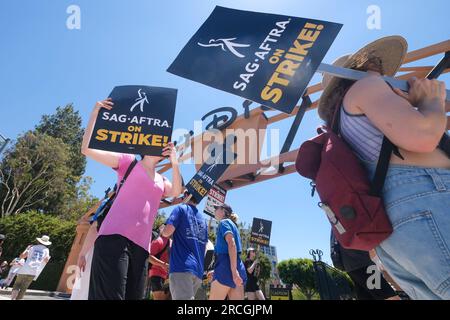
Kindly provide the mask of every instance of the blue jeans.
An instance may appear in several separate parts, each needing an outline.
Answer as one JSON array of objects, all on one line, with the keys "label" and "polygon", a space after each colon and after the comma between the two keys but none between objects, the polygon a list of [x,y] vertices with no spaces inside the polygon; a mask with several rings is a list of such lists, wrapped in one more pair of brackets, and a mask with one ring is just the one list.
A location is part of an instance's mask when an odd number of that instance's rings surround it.
[{"label": "blue jeans", "polygon": [[[433,300],[450,299],[450,170],[398,165],[390,165],[383,190],[383,197],[386,210],[394,229],[393,234],[375,249],[385,268],[403,290],[413,299]],[[375,163],[365,163],[372,177],[375,168]]]}]

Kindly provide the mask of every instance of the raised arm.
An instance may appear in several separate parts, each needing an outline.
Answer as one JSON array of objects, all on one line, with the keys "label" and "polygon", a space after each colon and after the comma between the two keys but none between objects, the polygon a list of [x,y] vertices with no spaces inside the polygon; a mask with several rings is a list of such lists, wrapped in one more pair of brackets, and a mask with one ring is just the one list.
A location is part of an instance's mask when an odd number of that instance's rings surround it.
[{"label": "raised arm", "polygon": [[249,268],[247,268],[247,270],[251,275],[254,271],[254,270],[258,264],[258,260],[256,258],[255,260]]},{"label": "raised arm", "polygon": [[344,105],[353,112],[364,113],[374,124],[380,130],[397,146],[408,151],[422,153],[433,152],[446,129],[447,120],[445,110],[445,84],[436,80],[418,79],[413,78],[409,80],[410,88],[408,95],[398,90],[393,91],[379,76],[374,75],[356,82],[351,88],[344,99]]},{"label": "raised arm", "polygon": [[169,157],[172,167],[172,182],[165,180],[165,188],[163,196],[166,197],[177,197],[183,192],[182,185],[182,180],[175,148],[173,142],[170,142],[163,150],[162,156]]},{"label": "raised arm", "polygon": [[82,154],[96,161],[114,169],[118,167],[119,163],[119,154],[117,153],[106,151],[91,149],[89,148],[89,144],[94,128],[97,117],[99,112],[102,107],[108,110],[112,110],[113,104],[111,98],[102,101],[98,101],[95,105],[91,115],[83,137],[82,146],[81,150]]}]

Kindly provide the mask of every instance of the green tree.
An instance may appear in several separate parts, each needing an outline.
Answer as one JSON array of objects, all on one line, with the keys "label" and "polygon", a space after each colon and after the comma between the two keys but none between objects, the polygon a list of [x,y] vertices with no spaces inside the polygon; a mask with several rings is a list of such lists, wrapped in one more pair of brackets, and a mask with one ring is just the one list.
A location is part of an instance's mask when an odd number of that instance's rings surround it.
[{"label": "green tree", "polygon": [[82,119],[78,111],[74,110],[73,104],[69,104],[63,107],[57,107],[56,112],[50,115],[43,115],[39,124],[35,128],[36,132],[48,135],[60,139],[69,146],[69,157],[68,166],[71,170],[71,178],[75,180],[73,182],[78,183],[86,168],[86,157],[80,153],[84,131],[82,124]]},{"label": "green tree", "polygon": [[156,217],[154,222],[153,227],[154,230],[158,230],[160,226],[164,224],[166,222],[167,218],[165,212],[162,210],[158,210],[158,213]]},{"label": "green tree", "polygon": [[78,221],[88,210],[94,206],[99,202],[98,198],[93,196],[90,192],[90,188],[92,184],[92,178],[85,175],[77,185],[77,192],[75,197],[69,198],[63,207],[61,212],[58,216],[64,219],[69,220],[73,220]]},{"label": "green tree", "polygon": [[305,295],[306,299],[311,300],[313,296],[317,293],[315,282],[315,277],[313,265],[313,261],[310,259],[306,259],[301,258],[297,259],[291,259],[280,262],[277,266],[281,280],[285,283],[288,284],[296,285],[303,294]]},{"label": "green tree", "polygon": [[262,287],[263,289],[264,287],[265,290],[267,281],[271,278],[272,265],[270,260],[264,253],[260,252],[258,254],[259,265],[260,267],[259,275],[258,277]]},{"label": "green tree", "polygon": [[79,112],[74,110],[73,105],[69,104],[63,107],[58,107],[54,114],[42,116],[40,123],[32,130],[19,137],[16,142],[9,149],[0,164],[0,195],[1,215],[4,216],[30,210],[35,210],[41,212],[55,214],[66,219],[79,219],[97,200],[89,192],[92,181],[91,177],[83,177],[87,161],[80,151],[84,129],[81,127],[82,121]]},{"label": "green tree", "polygon": [[66,179],[70,174],[70,170],[67,166],[69,155],[67,145],[59,139],[51,137],[45,134],[34,133],[30,131],[22,135],[12,147],[6,152],[5,156],[0,164],[0,193],[1,217],[12,215],[34,208],[39,208],[44,207],[52,198],[53,194],[66,191]]},{"label": "green tree", "polygon": [[82,120],[78,111],[75,111],[72,104],[65,105],[67,106],[57,108],[55,113],[50,115],[43,115],[39,124],[36,126],[34,131],[38,134],[44,134],[59,139],[68,146],[68,156],[66,165],[69,170],[65,180],[66,184],[64,188],[57,192],[52,193],[45,204],[41,204],[33,208],[34,209],[57,213],[64,216],[68,216],[74,214],[78,216],[80,212],[73,212],[73,208],[78,206],[78,200],[87,204],[94,199],[84,198],[79,199],[80,193],[85,186],[81,176],[85,173],[86,160],[80,151],[84,130],[82,127]]},{"label": "green tree", "polygon": [[216,241],[216,233],[211,230],[209,230],[208,235],[208,239],[214,244]]}]

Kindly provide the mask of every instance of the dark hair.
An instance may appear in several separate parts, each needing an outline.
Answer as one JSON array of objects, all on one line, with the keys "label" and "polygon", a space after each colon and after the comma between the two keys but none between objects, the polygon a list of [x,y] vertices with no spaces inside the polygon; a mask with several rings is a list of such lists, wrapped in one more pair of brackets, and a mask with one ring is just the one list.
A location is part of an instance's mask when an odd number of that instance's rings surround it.
[{"label": "dark hair", "polygon": [[[339,84],[330,95],[327,100],[330,105],[330,107],[325,115],[325,121],[327,126],[331,126],[336,108],[338,108],[343,102],[345,96],[348,91],[355,82],[354,80],[342,79]],[[380,74],[384,74],[382,62],[380,58],[369,54],[367,58],[363,64],[355,62],[353,66],[349,68],[360,71],[370,71],[368,70],[379,72]]]},{"label": "dark hair", "polygon": [[249,250],[247,249],[246,255],[246,259],[247,257],[249,260],[251,252],[254,252],[256,257],[256,253],[257,253],[255,249],[251,250]]}]

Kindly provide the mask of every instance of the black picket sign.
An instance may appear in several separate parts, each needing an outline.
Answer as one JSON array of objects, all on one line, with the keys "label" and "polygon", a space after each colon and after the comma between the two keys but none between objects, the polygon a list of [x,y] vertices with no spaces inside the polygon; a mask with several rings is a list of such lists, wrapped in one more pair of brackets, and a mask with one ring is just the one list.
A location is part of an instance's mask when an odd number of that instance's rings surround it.
[{"label": "black picket sign", "polygon": [[341,29],[341,24],[319,20],[230,9],[217,6],[212,13],[183,49],[167,71],[176,75],[225,91],[290,114],[304,92],[322,60]]},{"label": "black picket sign", "polygon": [[210,157],[200,168],[191,180],[186,184],[186,188],[188,191],[196,201],[198,203],[204,198],[230,165],[237,158],[237,154],[231,151],[229,147],[229,141],[235,141],[233,137],[228,136],[225,143],[217,148],[222,152],[218,152]]},{"label": "black picket sign", "polygon": [[250,242],[256,244],[265,246],[269,246],[270,244],[271,231],[272,225],[272,221],[262,219],[258,218],[254,218],[253,220],[251,232]]},{"label": "black picket sign", "polygon": [[130,85],[131,86],[118,86],[113,89],[109,97],[112,98],[114,105],[112,110],[101,109],[97,118],[89,146],[90,148],[123,153],[157,156],[161,156],[162,150],[166,144],[170,141],[172,133],[176,104],[177,90],[168,88]]}]

